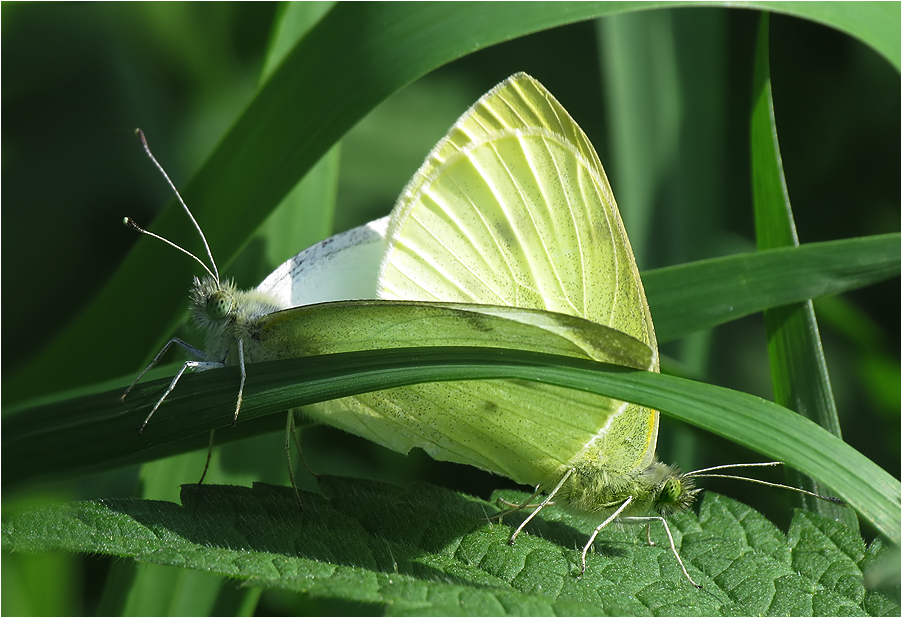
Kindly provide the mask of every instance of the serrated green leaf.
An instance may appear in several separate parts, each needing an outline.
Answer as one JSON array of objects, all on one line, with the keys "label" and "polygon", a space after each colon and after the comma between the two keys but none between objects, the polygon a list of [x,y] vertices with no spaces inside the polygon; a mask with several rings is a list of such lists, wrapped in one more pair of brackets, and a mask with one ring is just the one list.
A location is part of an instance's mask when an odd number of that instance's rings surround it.
[{"label": "serrated green leaf", "polygon": [[[788,538],[758,513],[735,501],[713,494],[705,496],[699,517],[687,512],[669,519],[682,559],[705,588],[697,591],[683,578],[660,527],[650,529],[654,547],[646,544],[644,526],[611,526],[601,533],[584,575],[579,577],[579,550],[592,526],[550,507],[512,547],[506,541],[521,515],[509,515],[503,525],[485,519],[498,511],[493,504],[422,483],[409,488],[324,476],[320,485],[329,497],[304,493],[305,512],[298,512],[291,489],[258,484],[254,488],[185,485],[180,505],[167,502],[121,499],[61,504],[25,513],[3,523],[3,548],[16,551],[59,549],[132,557],[141,562],[179,566],[240,579],[254,586],[283,588],[319,597],[333,597],[380,605],[393,614],[440,613],[483,615],[565,614],[674,615],[782,615],[789,612],[810,615],[866,615],[865,606],[889,607],[893,601],[882,596],[876,604],[861,582],[865,547],[858,535],[806,511],[796,514]],[[524,499],[524,493],[504,492],[506,499]]]}]

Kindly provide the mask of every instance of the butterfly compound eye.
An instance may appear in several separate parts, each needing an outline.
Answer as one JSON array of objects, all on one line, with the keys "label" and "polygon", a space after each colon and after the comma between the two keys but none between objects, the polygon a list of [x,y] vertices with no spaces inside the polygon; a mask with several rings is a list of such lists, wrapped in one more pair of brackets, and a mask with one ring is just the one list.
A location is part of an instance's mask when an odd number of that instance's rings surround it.
[{"label": "butterfly compound eye", "polygon": [[674,504],[678,502],[683,492],[683,487],[681,481],[676,478],[670,478],[665,481],[658,497],[657,502],[660,507],[666,507]]},{"label": "butterfly compound eye", "polygon": [[232,307],[231,297],[223,291],[218,291],[211,294],[206,303],[206,311],[210,318],[215,319],[222,319],[228,315]]}]

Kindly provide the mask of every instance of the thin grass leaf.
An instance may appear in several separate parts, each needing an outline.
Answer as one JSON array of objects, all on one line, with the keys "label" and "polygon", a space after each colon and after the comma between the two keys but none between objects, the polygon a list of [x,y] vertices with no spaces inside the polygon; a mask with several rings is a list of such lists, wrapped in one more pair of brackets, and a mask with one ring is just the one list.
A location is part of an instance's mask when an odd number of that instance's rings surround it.
[{"label": "thin grass leaf", "polygon": [[[776,402],[812,420],[838,437],[842,437],[838,415],[811,299],[804,302],[772,308],[765,311],[771,372]],[[750,131],[753,190],[755,210],[756,236],[759,250],[799,245],[781,159],[772,94],[769,63],[768,14],[761,18],[754,75],[753,106]],[[844,512],[842,508],[801,494],[797,500],[806,507],[827,517],[840,519],[853,529],[857,529],[857,522],[852,513]],[[823,489],[811,480],[791,475],[794,483],[817,494]]]},{"label": "thin grass leaf", "polygon": [[799,247],[776,249],[707,260],[649,271],[642,274],[659,341],[665,342],[767,309],[811,298],[834,295],[898,276],[900,271],[900,234],[883,235],[820,243],[807,243]]},{"label": "thin grass leaf", "polygon": [[794,16],[818,22],[838,29],[855,37],[871,46],[887,59],[899,71],[902,66],[902,54],[899,43],[900,32],[898,26],[901,17],[900,8],[896,3],[873,2],[855,3],[836,2],[826,3],[796,2],[783,2],[771,1],[750,3],[745,6]]},{"label": "thin grass leaf", "polygon": [[[427,381],[504,378],[535,380],[639,403],[728,438],[821,480],[895,542],[899,540],[900,519],[899,482],[852,448],[809,421],[773,403],[746,394],[696,382],[645,372],[624,373],[622,368],[563,357],[491,348],[410,348],[367,353],[363,352],[256,364],[251,367],[241,419],[242,423],[293,407],[358,393]],[[108,462],[120,463],[151,455],[150,450],[227,426],[233,410],[237,371],[223,370],[188,376],[172,394],[142,437],[135,431],[167,382],[163,381],[142,385],[121,405],[115,392],[89,397],[67,406],[50,406],[15,416],[16,424],[5,421],[3,461],[22,483],[37,475],[73,473],[80,465],[101,466]]]}]

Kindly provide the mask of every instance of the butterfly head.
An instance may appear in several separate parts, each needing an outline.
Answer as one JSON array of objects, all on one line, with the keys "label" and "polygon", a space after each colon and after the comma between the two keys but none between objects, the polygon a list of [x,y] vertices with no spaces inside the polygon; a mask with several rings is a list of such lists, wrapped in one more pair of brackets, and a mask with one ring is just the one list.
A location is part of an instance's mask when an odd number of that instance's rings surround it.
[{"label": "butterfly head", "polygon": [[210,276],[202,278],[195,277],[191,293],[191,317],[194,323],[202,329],[208,330],[223,326],[234,316],[236,305],[237,288],[232,280],[218,281]]},{"label": "butterfly head", "polygon": [[661,515],[666,516],[687,509],[695,500],[701,489],[696,487],[692,476],[682,474],[677,466],[664,466],[669,473],[657,484],[653,497],[652,509]]}]

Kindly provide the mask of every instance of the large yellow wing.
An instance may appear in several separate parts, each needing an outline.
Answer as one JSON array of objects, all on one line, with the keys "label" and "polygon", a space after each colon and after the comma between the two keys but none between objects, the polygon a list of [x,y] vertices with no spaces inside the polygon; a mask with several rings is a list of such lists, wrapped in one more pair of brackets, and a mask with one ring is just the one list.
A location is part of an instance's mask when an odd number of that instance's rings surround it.
[{"label": "large yellow wing", "polygon": [[[376,288],[380,298],[488,304],[547,310],[583,318],[633,336],[653,350],[652,370],[657,370],[657,346],[649,310],[630,245],[602,165],[585,135],[555,98],[537,81],[521,72],[495,87],[463,115],[439,143],[405,189],[390,216],[387,247]],[[589,456],[614,475],[643,469],[654,459],[658,412],[634,405],[544,384],[497,380],[427,384],[377,392],[312,406],[310,415],[404,453],[417,445],[436,458],[477,466],[526,484],[543,485],[561,477],[562,471]]]}]

